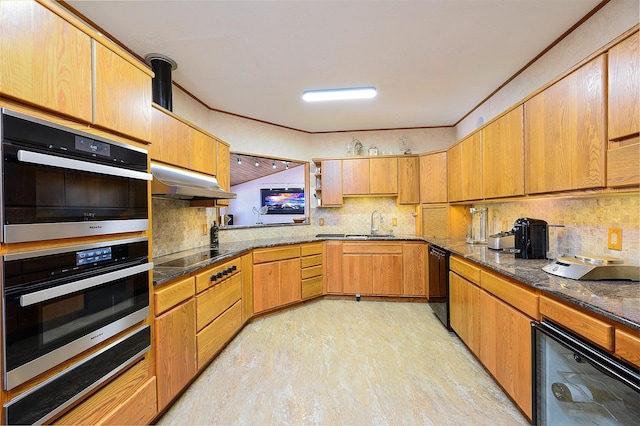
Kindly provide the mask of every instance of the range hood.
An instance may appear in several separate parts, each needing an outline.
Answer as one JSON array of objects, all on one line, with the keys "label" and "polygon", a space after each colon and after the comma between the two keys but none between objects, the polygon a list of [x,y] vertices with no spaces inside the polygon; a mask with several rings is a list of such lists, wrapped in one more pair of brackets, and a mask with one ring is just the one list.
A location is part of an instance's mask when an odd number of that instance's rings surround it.
[{"label": "range hood", "polygon": [[152,188],[152,196],[185,200],[220,199],[235,199],[237,194],[229,192],[223,190],[214,177],[160,164],[151,161],[151,171],[153,175]]}]

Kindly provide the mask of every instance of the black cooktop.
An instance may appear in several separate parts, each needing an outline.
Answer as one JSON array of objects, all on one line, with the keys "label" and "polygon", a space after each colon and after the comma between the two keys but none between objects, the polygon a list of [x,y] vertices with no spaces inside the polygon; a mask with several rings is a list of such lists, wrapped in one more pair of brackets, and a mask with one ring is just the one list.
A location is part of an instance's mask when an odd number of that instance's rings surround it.
[{"label": "black cooktop", "polygon": [[226,252],[218,249],[209,249],[211,250],[202,251],[198,253],[179,258],[155,265],[158,267],[188,267],[203,262],[220,255]]}]

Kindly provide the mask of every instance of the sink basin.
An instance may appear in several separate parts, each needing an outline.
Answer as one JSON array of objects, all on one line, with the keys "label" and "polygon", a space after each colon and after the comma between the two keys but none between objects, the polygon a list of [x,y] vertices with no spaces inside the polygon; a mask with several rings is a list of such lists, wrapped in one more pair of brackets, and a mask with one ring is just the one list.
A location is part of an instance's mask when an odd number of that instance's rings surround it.
[{"label": "sink basin", "polygon": [[350,234],[345,236],[345,238],[352,239],[383,239],[394,238],[394,236],[392,235],[386,234]]}]

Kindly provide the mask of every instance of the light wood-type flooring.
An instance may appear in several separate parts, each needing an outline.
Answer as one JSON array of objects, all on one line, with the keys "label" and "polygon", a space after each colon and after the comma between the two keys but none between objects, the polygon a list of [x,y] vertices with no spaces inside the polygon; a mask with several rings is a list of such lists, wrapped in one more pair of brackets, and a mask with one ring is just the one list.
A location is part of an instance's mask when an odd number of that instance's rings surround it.
[{"label": "light wood-type flooring", "polygon": [[159,421],[159,425],[211,424],[228,425],[308,424],[341,425],[399,424],[404,425],[527,425],[526,420],[455,335],[445,330],[427,304],[351,300],[323,300],[256,320],[246,326]]}]

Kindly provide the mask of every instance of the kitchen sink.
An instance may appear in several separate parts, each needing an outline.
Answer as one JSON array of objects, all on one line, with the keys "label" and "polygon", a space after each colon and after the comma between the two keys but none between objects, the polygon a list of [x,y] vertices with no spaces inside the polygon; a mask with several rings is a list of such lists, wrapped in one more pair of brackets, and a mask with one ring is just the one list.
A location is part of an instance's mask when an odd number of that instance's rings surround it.
[{"label": "kitchen sink", "polygon": [[349,234],[345,236],[345,238],[350,239],[383,239],[394,238],[394,236],[392,235],[386,234]]}]

